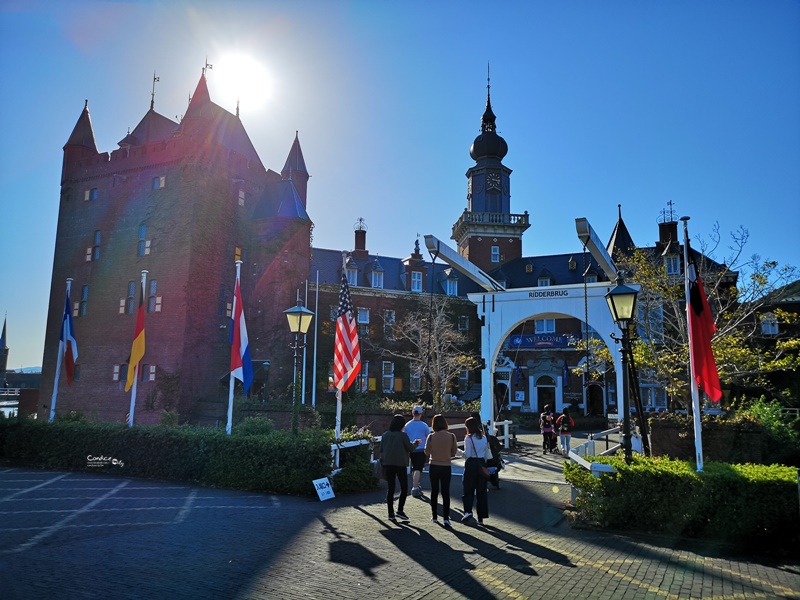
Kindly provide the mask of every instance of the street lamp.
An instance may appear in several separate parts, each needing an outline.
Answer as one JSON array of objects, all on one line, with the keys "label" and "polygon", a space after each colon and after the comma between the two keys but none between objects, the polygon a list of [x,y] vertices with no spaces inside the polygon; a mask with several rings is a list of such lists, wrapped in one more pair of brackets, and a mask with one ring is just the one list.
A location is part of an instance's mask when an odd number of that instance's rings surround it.
[{"label": "street lamp", "polygon": [[309,328],[314,313],[302,306],[302,301],[298,298],[296,306],[284,311],[288,321],[291,332],[295,334],[294,344],[290,344],[290,348],[292,348],[294,353],[294,369],[293,378],[292,401],[293,410],[292,419],[292,432],[297,434],[299,422],[299,408],[297,396],[298,386],[298,376],[300,371],[299,364],[299,354],[298,350],[304,347],[299,341],[300,334],[305,335]]},{"label": "street lamp", "polygon": [[632,459],[631,440],[630,399],[628,364],[628,354],[630,350],[630,325],[636,314],[636,303],[638,291],[630,287],[624,285],[622,277],[618,277],[614,288],[607,293],[605,297],[614,320],[622,332],[622,337],[618,338],[611,334],[614,340],[622,343],[621,354],[622,380],[623,384],[622,395],[623,424],[622,443],[626,463],[630,464]]}]

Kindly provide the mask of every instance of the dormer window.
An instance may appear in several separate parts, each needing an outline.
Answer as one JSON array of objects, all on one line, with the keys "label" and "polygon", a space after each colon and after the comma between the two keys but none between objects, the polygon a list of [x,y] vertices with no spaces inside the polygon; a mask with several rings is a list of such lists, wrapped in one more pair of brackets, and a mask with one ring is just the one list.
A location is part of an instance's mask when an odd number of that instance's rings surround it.
[{"label": "dormer window", "polygon": [[457,279],[450,279],[450,278],[445,281],[445,287],[446,295],[451,296],[458,296],[458,283]]},{"label": "dormer window", "polygon": [[347,274],[347,281],[349,286],[358,286],[358,270],[354,268],[347,268],[346,272]]},{"label": "dormer window", "polygon": [[422,272],[418,271],[411,271],[411,292],[423,292],[422,279]]},{"label": "dormer window", "polygon": [[384,275],[383,271],[372,271],[371,276],[371,284],[372,288],[382,289],[384,287],[383,282],[383,275]]},{"label": "dormer window", "polygon": [[664,257],[664,264],[667,275],[681,275],[680,257],[676,255],[669,255]]},{"label": "dormer window", "polygon": [[773,314],[769,313],[762,316],[761,323],[761,333],[764,335],[771,335],[773,336],[778,335],[779,331],[778,320]]},{"label": "dormer window", "polygon": [[538,287],[543,287],[552,285],[551,284],[551,278],[547,276],[543,276],[538,278],[537,283]]}]

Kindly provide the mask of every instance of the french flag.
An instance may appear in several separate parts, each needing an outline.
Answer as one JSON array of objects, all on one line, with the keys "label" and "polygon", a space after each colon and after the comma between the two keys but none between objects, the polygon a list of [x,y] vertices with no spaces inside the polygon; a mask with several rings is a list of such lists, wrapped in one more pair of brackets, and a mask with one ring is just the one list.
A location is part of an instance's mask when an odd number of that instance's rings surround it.
[{"label": "french flag", "polygon": [[64,315],[63,315],[61,332],[60,337],[61,347],[64,353],[64,362],[66,369],[67,384],[71,386],[73,381],[75,370],[75,366],[78,356],[78,350],[77,343],[75,338],[69,299],[69,294],[67,294]]},{"label": "french flag", "polygon": [[238,270],[235,286],[231,325],[231,376],[242,381],[245,396],[247,394],[253,380],[253,371],[241,294]]}]

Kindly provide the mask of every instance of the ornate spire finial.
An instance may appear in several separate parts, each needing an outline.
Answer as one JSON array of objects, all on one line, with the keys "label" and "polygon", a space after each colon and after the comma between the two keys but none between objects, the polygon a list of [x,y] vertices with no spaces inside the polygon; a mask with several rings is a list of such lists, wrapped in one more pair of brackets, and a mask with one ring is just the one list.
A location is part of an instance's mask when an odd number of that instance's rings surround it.
[{"label": "ornate spire finial", "polygon": [[618,219],[620,220],[622,219],[621,212],[621,204],[618,204]]},{"label": "ornate spire finial", "polygon": [[206,70],[209,69],[213,69],[213,65],[208,63],[208,58],[206,55],[205,64],[202,70],[203,77],[204,75],[205,77]]},{"label": "ornate spire finial", "polygon": [[84,110],[88,110],[88,99],[85,99],[85,105]]},{"label": "ornate spire finial", "polygon": [[490,63],[487,62],[487,97],[490,97]]},{"label": "ornate spire finial", "polygon": [[156,82],[160,82],[160,77],[156,77],[156,72],[154,71],[152,86],[151,99],[150,110],[154,110],[154,102],[155,86]]}]

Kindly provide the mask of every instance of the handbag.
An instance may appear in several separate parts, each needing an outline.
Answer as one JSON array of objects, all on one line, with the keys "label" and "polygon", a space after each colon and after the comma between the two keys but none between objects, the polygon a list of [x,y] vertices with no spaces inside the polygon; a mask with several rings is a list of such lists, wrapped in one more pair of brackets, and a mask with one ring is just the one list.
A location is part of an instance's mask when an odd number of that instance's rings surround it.
[{"label": "handbag", "polygon": [[381,480],[386,480],[385,472],[382,461],[382,459],[378,459],[373,463],[374,475],[376,479]]},{"label": "handbag", "polygon": [[[492,476],[488,468],[485,464],[485,459],[484,464],[480,464],[478,470],[478,474],[483,478],[488,480]],[[491,451],[489,448],[487,442],[486,452],[483,454],[485,455],[487,451],[491,457]],[[473,453],[476,454],[476,449],[473,441],[472,443],[473,447]]]}]

